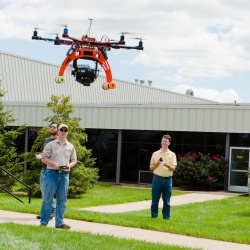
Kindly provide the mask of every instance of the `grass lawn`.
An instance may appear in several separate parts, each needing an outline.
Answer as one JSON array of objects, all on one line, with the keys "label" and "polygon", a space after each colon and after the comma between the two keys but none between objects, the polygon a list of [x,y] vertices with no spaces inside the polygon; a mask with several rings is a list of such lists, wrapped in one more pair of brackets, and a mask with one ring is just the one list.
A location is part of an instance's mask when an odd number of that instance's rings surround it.
[{"label": "grass lawn", "polygon": [[[146,210],[122,213],[111,214],[94,212],[79,210],[79,208],[101,205],[113,204],[117,204],[136,201],[149,200],[151,197],[150,189],[144,188],[126,187],[107,185],[103,185],[97,184],[94,189],[80,199],[69,199],[67,205],[67,209],[65,217],[73,219],[124,226],[133,227],[152,230],[186,235],[195,237],[206,238],[239,243],[250,244],[249,228],[250,222],[250,196],[243,196],[231,197],[221,200],[217,200],[178,206],[172,206],[171,213],[171,219],[167,221],[160,218],[152,220],[150,217],[150,208]],[[28,204],[28,198],[23,196],[18,196],[27,203],[21,203],[6,194],[0,194],[0,209],[7,210],[39,214],[41,203],[41,199],[36,199],[32,198],[31,204]],[[179,195],[184,193],[179,191],[174,191],[173,195]]]},{"label": "grass lawn", "polygon": [[71,231],[67,231],[46,227],[47,228],[42,227],[9,223],[0,224],[0,249],[3,250],[40,250],[111,250],[134,250],[142,249],[145,250],[194,250],[194,248],[190,248],[175,246],[169,246],[161,244],[155,244],[147,242],[116,238],[111,236],[95,235],[88,233],[84,233]]}]

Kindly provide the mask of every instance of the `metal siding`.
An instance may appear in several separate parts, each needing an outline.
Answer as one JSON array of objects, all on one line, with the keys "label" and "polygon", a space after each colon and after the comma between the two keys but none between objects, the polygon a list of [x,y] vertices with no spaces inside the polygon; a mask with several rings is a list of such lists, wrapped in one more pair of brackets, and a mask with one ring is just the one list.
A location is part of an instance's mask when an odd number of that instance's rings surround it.
[{"label": "metal siding", "polygon": [[[107,108],[105,108],[105,123],[107,127],[111,126],[111,124],[113,121],[112,110],[111,110]],[[118,120],[117,118],[117,124],[119,123],[119,119],[117,116]],[[117,110],[118,115],[119,115],[119,111]]]},{"label": "metal siding", "polygon": [[101,114],[105,114],[106,108],[104,107],[99,107],[101,108],[96,108],[95,111],[95,116],[93,120],[95,125],[95,122],[98,128],[102,128],[103,125],[103,123],[105,128],[106,126],[105,120],[101,120]]},{"label": "metal siding", "polygon": [[145,110],[145,130],[150,130],[151,127],[152,129],[153,123],[152,115],[153,111],[152,113],[152,108],[149,108]]},{"label": "metal siding", "polygon": [[189,112],[189,109],[185,108],[186,109],[182,109],[181,112],[180,122],[181,124],[181,131],[185,131],[185,128],[188,128]]},{"label": "metal siding", "polygon": [[153,124],[152,126],[153,130],[157,130],[155,129],[159,127],[160,114],[159,109],[160,108],[155,108],[157,107],[153,108],[152,119],[153,120]]},{"label": "metal siding", "polygon": [[[125,126],[126,119],[125,118],[126,108],[124,107],[118,109],[117,107],[118,111],[118,120],[117,120],[119,128],[120,127]],[[109,120],[112,120],[112,115],[113,114],[109,113]]]},{"label": "metal siding", "polygon": [[235,127],[235,131],[242,131],[243,127],[243,114],[244,114],[243,110],[239,110],[238,112],[235,112],[235,117],[234,121]]},{"label": "metal siding", "polygon": [[197,123],[197,110],[193,108],[191,109],[189,109],[188,120],[188,126],[189,130],[196,131]]},{"label": "metal siding", "polygon": [[110,128],[109,127],[112,129],[120,129],[121,127],[119,125],[119,109],[113,107],[112,110],[112,119],[109,120],[106,125],[106,128]]},{"label": "metal siding", "polygon": [[173,111],[175,112],[174,123],[174,127],[176,131],[181,131],[182,123],[181,125],[182,119],[182,109],[178,108],[177,108]]},{"label": "metal siding", "polygon": [[20,110],[20,109],[19,105],[17,108],[16,106],[14,110],[13,111],[13,117],[19,121],[21,123],[19,124],[23,124],[25,123],[23,117],[24,119],[24,114],[22,114],[26,111],[24,110]]},{"label": "metal siding", "polygon": [[96,107],[92,109],[92,114],[91,114],[92,116],[91,123],[92,121],[91,126],[98,128],[100,128],[100,124],[101,124],[99,121],[100,118],[99,115],[100,112],[103,112],[103,107],[99,108]]},{"label": "metal siding", "polygon": [[192,118],[195,119],[196,119],[196,131],[204,131],[204,110],[203,108],[200,108],[196,109],[196,114],[193,116],[196,116]]},{"label": "metal siding", "polygon": [[34,107],[33,114],[32,112],[31,117],[33,117],[33,120],[35,124],[39,124],[39,123],[41,120],[41,115],[43,112],[43,108],[41,107]]},{"label": "metal siding", "polygon": [[168,117],[169,109],[165,109],[162,107],[160,108],[159,109],[160,113],[159,114],[159,122],[160,130],[167,130],[168,128],[168,126],[166,118]]},{"label": "metal siding", "polygon": [[98,123],[97,118],[98,114],[95,112],[97,112],[97,108],[95,107],[90,108],[88,107],[87,117],[88,127],[93,128],[91,127],[96,128],[98,128]]},{"label": "metal siding", "polygon": [[234,110],[228,109],[227,112],[227,130],[234,131],[235,131],[235,114]]},{"label": "metal siding", "polygon": [[124,117],[125,122],[124,123],[124,127],[131,127],[132,120],[131,117],[131,112],[129,108],[125,108]]},{"label": "metal siding", "polygon": [[175,120],[175,113],[173,109],[169,109],[167,115],[167,119],[166,123],[167,121],[167,126],[168,130],[175,130],[174,122]]},{"label": "metal siding", "polygon": [[214,109],[212,110],[211,119],[211,129],[213,132],[217,132],[219,128],[219,124],[220,110],[216,109]]},{"label": "metal siding", "polygon": [[131,112],[132,113],[131,116],[131,128],[134,129],[140,129],[139,124],[139,118],[138,120],[139,115],[138,108],[136,107],[132,109]]},{"label": "metal siding", "polygon": [[250,131],[250,110],[248,110],[244,109],[243,113],[243,117],[242,121],[243,125],[242,127],[242,131]]},{"label": "metal siding", "polygon": [[[191,107],[167,106],[162,108],[150,106],[142,107],[127,105],[119,107],[114,105],[105,107],[101,106],[91,107],[90,105],[84,106],[76,106],[73,116],[81,118],[80,124],[84,127],[89,128],[121,129],[156,130],[190,131],[194,131],[236,133],[250,133],[250,120],[250,109],[246,109],[246,107],[233,107],[229,108],[216,106],[197,108]],[[51,111],[39,104],[24,104],[20,105],[4,105],[5,110],[9,110],[17,120],[10,125],[14,126],[18,126],[22,124],[27,124],[27,126],[46,126],[47,122],[44,121],[45,118],[51,115]],[[168,117],[172,123],[166,121],[164,117]],[[242,124],[238,124],[238,120],[242,120]],[[187,118],[189,121],[184,122]]]},{"label": "metal siding", "polygon": [[80,124],[82,124],[85,129],[86,127],[91,128],[88,126],[87,125],[89,118],[90,114],[89,116],[88,113],[89,109],[84,108],[80,108],[80,117],[81,119]]},{"label": "metal siding", "polygon": [[159,120],[160,118],[159,122],[161,126],[161,127],[165,128],[163,127],[167,128],[169,126],[168,122],[169,118],[168,112],[169,114],[169,110],[166,110],[162,108],[160,108],[160,115]]},{"label": "metal siding", "polygon": [[210,109],[205,109],[204,112],[204,126],[203,131],[210,130],[212,126],[212,110]]},{"label": "metal siding", "polygon": [[164,130],[170,130],[171,125],[172,127],[173,122],[172,117],[170,115],[171,109],[167,109],[161,108],[160,111],[160,118],[159,122],[161,126],[160,128]]},{"label": "metal siding", "polygon": [[141,109],[139,113],[138,111],[138,118],[137,116],[138,122],[138,128],[141,130],[145,130],[145,125],[146,121],[145,110],[143,109],[142,111]]},{"label": "metal siding", "polygon": [[218,131],[216,132],[222,132],[227,131],[227,109],[223,108],[224,109],[220,109],[220,113],[219,122]]}]

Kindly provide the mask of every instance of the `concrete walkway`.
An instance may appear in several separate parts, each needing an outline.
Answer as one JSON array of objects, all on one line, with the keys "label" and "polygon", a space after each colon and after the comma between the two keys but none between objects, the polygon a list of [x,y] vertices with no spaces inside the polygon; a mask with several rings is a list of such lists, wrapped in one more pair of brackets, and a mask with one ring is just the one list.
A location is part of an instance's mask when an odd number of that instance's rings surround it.
[{"label": "concrete walkway", "polygon": [[[202,192],[193,192],[195,193],[191,193],[183,195],[173,196],[171,199],[171,206],[180,205],[197,202],[201,202],[211,200],[223,199],[233,195],[237,195],[239,194],[232,193],[228,194],[224,192],[217,192],[219,193],[213,192],[208,193]],[[93,207],[83,208],[82,210],[107,213],[120,213],[132,211],[144,210],[149,209],[151,205],[151,201],[149,199],[148,201],[134,202],[124,204],[112,205],[99,206]],[[160,202],[159,207],[162,208],[162,200],[160,200]]]},{"label": "concrete walkway", "polygon": [[[83,232],[89,232],[93,234],[100,234],[114,236],[119,238],[123,238],[141,240],[156,243],[161,243],[171,245],[176,245],[197,248],[205,250],[250,250],[250,245],[232,243],[214,240],[204,239],[180,235],[153,231],[141,229],[117,226],[98,223],[94,223],[69,219],[65,219],[65,223],[70,225],[72,230]],[[192,202],[199,202],[207,200],[223,199],[236,194],[228,193],[199,193],[191,193],[186,195],[176,196],[172,197],[172,206],[177,205],[186,204]],[[33,225],[39,225],[39,220],[36,219],[34,214],[30,214],[6,211],[0,210],[0,223],[10,222]],[[99,208],[92,208],[92,211],[112,212],[116,212],[136,210],[149,209],[150,202],[146,201],[141,203],[132,203],[121,205],[103,206],[99,206]],[[54,221],[51,221],[48,226],[50,227],[54,227]],[[119,208],[119,211],[115,210]]]}]

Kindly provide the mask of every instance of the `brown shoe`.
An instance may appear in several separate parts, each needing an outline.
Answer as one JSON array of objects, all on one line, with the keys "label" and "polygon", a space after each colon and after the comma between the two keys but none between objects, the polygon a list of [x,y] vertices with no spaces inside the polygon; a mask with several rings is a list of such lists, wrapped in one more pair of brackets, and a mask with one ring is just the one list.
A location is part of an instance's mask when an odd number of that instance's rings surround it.
[{"label": "brown shoe", "polygon": [[46,228],[47,225],[43,223],[41,223],[40,226],[45,226]]},{"label": "brown shoe", "polygon": [[70,229],[71,227],[70,226],[66,224],[63,224],[59,226],[56,226],[56,228],[66,229]]},{"label": "brown shoe", "polygon": [[[52,212],[50,218],[50,219],[54,219],[52,218],[55,217],[55,212]],[[39,215],[36,216],[37,219],[41,219],[41,216]]]},{"label": "brown shoe", "polygon": [[51,215],[50,219],[54,219],[52,218],[55,217],[55,212],[52,212]]}]

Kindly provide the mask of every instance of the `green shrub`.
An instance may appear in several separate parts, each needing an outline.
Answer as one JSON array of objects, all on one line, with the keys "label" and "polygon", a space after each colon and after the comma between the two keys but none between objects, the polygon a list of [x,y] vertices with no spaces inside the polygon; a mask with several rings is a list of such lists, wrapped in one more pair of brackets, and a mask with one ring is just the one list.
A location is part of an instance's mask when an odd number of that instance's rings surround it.
[{"label": "green shrub", "polygon": [[81,195],[87,192],[94,187],[94,186],[97,182],[98,178],[98,169],[96,168],[88,168],[83,165],[85,164],[78,164],[77,167],[72,168],[72,170],[70,174],[69,189],[68,194],[68,198],[76,198],[81,197]]},{"label": "green shrub", "polygon": [[[22,134],[24,129],[25,129],[25,125],[20,126],[19,128],[13,129],[8,128],[8,125],[12,123],[16,120],[13,116],[12,111],[5,111],[4,106],[2,100],[6,92],[0,88],[0,166],[5,170],[0,169],[0,185],[2,188],[10,191],[16,183],[16,180],[10,176],[4,171],[6,171],[13,175],[17,178],[21,178],[23,170],[23,163],[22,159],[19,154],[15,143],[17,138]],[[0,86],[1,88],[1,79],[0,81]],[[0,193],[2,190],[0,188]]]},{"label": "green shrub", "polygon": [[183,156],[178,156],[178,164],[175,171],[173,181],[174,186],[178,186],[185,187],[197,190],[215,190],[222,189],[224,185],[224,179],[226,171],[228,164],[224,157],[217,155],[211,155],[209,154],[205,155],[199,152],[189,153]]}]

